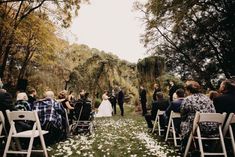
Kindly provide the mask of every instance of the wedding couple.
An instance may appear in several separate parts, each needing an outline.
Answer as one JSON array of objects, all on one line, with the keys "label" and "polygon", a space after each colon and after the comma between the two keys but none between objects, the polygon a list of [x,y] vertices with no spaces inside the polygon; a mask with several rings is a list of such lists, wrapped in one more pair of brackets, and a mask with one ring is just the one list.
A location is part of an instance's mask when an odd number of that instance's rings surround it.
[{"label": "wedding couple", "polygon": [[[102,101],[99,107],[98,106],[98,111],[96,115],[96,117],[111,117],[112,115],[113,110],[111,102],[109,100],[108,91],[104,91],[106,92],[102,95]],[[119,107],[120,107],[121,115],[122,117],[124,114],[124,110],[123,106],[124,100],[124,94],[120,87],[119,86],[119,90],[117,98]]]}]

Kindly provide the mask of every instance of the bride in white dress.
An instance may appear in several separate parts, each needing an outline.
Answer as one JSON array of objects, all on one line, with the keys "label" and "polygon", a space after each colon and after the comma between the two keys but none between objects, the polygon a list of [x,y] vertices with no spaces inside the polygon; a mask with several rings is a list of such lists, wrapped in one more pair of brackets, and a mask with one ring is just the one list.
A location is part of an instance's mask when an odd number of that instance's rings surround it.
[{"label": "bride in white dress", "polygon": [[105,92],[102,96],[102,100],[103,99],[99,107],[98,106],[98,111],[96,115],[96,117],[111,117],[112,115],[112,110],[113,112],[112,106],[109,100],[108,100],[109,98],[107,94],[109,93],[106,91]]}]

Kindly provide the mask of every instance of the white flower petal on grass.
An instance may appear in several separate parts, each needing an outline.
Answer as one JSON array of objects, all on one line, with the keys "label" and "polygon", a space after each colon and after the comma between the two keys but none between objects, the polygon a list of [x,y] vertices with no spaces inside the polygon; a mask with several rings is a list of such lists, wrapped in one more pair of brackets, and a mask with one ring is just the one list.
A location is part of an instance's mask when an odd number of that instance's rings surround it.
[{"label": "white flower petal on grass", "polygon": [[97,148],[100,149],[104,146],[101,145]]},{"label": "white flower petal on grass", "polygon": [[59,143],[55,146],[55,150],[49,148],[49,151],[54,151],[54,155],[61,156],[87,156],[91,157],[96,156],[96,152],[100,154],[99,156],[111,156],[112,150],[119,148],[115,151],[120,153],[120,156],[126,156],[137,157],[138,155],[145,156],[158,156],[165,157],[167,153],[171,153],[175,151],[169,150],[164,146],[156,139],[147,134],[147,129],[143,128],[146,124],[143,122],[136,121],[132,119],[123,119],[115,120],[111,118],[107,119],[95,119],[96,127],[96,133],[91,136],[79,135],[72,137],[65,141]]},{"label": "white flower petal on grass", "polygon": [[139,139],[144,145],[145,143],[146,148],[150,151],[147,152],[148,155],[158,155],[162,157],[165,157],[166,155],[167,154],[160,149],[163,149],[163,147],[159,145],[158,144],[155,140],[150,137],[147,133],[138,133],[140,134],[136,134],[137,139]]},{"label": "white flower petal on grass", "polygon": [[76,154],[80,155],[81,153],[81,151],[76,151]]}]

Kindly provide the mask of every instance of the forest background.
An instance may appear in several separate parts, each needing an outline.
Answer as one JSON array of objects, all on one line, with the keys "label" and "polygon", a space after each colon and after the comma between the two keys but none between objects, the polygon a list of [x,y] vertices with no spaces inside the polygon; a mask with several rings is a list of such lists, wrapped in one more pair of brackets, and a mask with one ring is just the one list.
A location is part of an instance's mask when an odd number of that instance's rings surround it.
[{"label": "forest background", "polygon": [[214,89],[218,85],[218,81],[222,78],[230,78],[235,75],[235,2],[227,0],[220,1],[212,0],[191,0],[187,1],[179,0],[170,1],[166,0],[149,0],[143,3],[137,1],[133,4],[135,9],[143,14],[142,21],[146,28],[141,37],[142,42],[148,50],[150,57],[141,60],[137,63],[130,63],[124,60],[120,60],[116,55],[95,49],[85,45],[71,44],[60,37],[60,29],[69,27],[72,21],[73,17],[78,15],[81,3],[88,3],[88,1],[72,0],[65,1],[49,0],[32,1],[20,0],[2,0],[0,6],[0,75],[4,83],[5,88],[13,94],[20,88],[22,88],[22,83],[27,82],[28,86],[36,88],[40,96],[45,89],[49,88],[57,93],[63,89],[74,91],[76,95],[79,90],[83,89],[87,90],[92,98],[100,97],[104,89],[116,88],[121,85],[126,95],[126,102],[138,103],[138,92],[140,84],[145,84],[149,92],[149,96],[153,89],[152,85],[156,82],[159,82],[165,93],[167,93],[167,80],[174,80],[180,82],[189,79],[197,80],[207,88]]}]

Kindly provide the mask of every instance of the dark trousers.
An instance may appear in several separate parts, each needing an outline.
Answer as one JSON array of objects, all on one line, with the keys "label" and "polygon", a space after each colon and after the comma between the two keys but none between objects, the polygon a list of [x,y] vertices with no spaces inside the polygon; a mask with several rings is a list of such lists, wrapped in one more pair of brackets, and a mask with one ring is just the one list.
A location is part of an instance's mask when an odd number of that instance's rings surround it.
[{"label": "dark trousers", "polygon": [[120,107],[121,115],[122,116],[124,116],[124,112],[123,103],[118,103],[119,107]]},{"label": "dark trousers", "polygon": [[144,116],[147,112],[146,105],[146,101],[142,101],[141,103],[142,109],[142,115]]},{"label": "dark trousers", "polygon": [[152,120],[154,120],[154,118],[152,118],[152,117],[150,114],[146,114],[145,117],[145,119],[147,123],[148,128],[153,128]]},{"label": "dark trousers", "polygon": [[47,122],[43,127],[42,125],[42,129],[45,130],[49,131],[49,133],[44,135],[44,139],[47,146],[50,145],[52,145],[60,141],[60,140],[64,138],[65,134],[62,129],[60,129],[56,127],[51,123],[53,122]]},{"label": "dark trousers", "polygon": [[116,114],[116,103],[112,103],[113,113]]},{"label": "dark trousers", "polygon": [[[148,128],[153,128],[153,123],[151,122],[156,120],[155,119],[156,117],[149,114],[145,114],[144,117],[145,115],[145,119],[147,123]],[[161,128],[165,128],[165,126],[164,117],[162,116],[160,116],[160,126]]]}]

